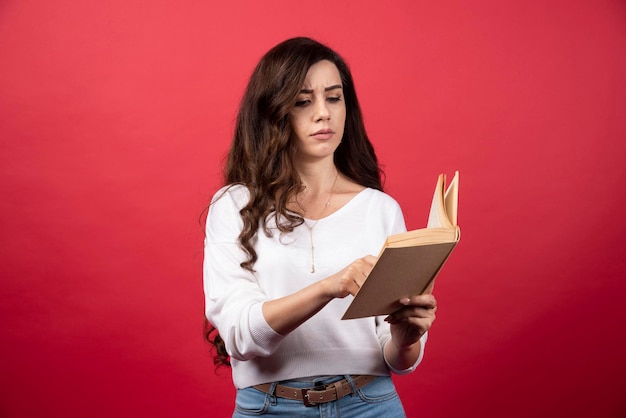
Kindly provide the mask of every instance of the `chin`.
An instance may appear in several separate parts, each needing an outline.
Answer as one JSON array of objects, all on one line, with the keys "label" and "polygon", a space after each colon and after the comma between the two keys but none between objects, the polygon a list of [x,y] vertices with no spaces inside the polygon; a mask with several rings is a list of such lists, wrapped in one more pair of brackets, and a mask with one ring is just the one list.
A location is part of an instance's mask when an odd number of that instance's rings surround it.
[{"label": "chin", "polygon": [[326,143],[324,144],[317,144],[314,146],[307,147],[304,149],[301,148],[298,152],[298,156],[304,158],[312,158],[319,159],[334,155],[334,153],[340,143]]}]

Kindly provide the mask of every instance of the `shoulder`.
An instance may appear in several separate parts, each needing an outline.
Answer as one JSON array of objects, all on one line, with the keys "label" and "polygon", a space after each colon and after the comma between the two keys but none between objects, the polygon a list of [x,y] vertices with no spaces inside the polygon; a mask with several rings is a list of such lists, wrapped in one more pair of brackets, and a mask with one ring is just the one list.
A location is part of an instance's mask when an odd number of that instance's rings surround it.
[{"label": "shoulder", "polygon": [[398,203],[393,197],[382,191],[370,188],[366,188],[361,192],[364,196],[371,206],[380,208],[380,210],[385,211],[401,211],[400,205]]},{"label": "shoulder", "polygon": [[250,196],[250,192],[246,186],[239,184],[230,184],[219,189],[213,196],[211,200],[211,206],[218,206],[233,205],[241,209],[249,202]]},{"label": "shoulder", "polygon": [[363,206],[361,210],[363,214],[367,216],[371,219],[377,220],[387,235],[403,232],[406,230],[403,213],[399,204],[394,198],[384,192],[375,189],[367,188],[360,193],[361,201]]},{"label": "shoulder", "polygon": [[221,221],[232,218],[240,220],[240,212],[247,204],[249,202],[250,194],[248,190],[244,185],[236,184],[232,184],[223,187],[214,194],[208,209],[208,219],[209,223],[213,219],[218,219]]},{"label": "shoulder", "polygon": [[345,200],[352,200],[354,197],[363,206],[373,208],[377,208],[385,213],[390,212],[400,211],[400,207],[397,201],[392,197],[383,191],[376,189],[367,187],[357,183],[346,176],[342,184],[343,193],[350,197]]},{"label": "shoulder", "polygon": [[228,185],[218,190],[214,195],[209,206],[206,224],[206,236],[208,241],[213,242],[237,242],[237,238],[243,226],[243,222],[240,213],[241,209],[249,202],[249,193],[247,188],[242,185]]}]

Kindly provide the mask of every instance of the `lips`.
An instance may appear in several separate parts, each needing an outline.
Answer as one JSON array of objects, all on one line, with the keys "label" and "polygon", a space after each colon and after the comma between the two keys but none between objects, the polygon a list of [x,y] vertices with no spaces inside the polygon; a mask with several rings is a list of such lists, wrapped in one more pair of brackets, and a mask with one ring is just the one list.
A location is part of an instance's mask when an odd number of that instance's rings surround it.
[{"label": "lips", "polygon": [[310,135],[313,137],[320,140],[325,140],[330,139],[334,135],[334,131],[330,129],[321,129]]}]

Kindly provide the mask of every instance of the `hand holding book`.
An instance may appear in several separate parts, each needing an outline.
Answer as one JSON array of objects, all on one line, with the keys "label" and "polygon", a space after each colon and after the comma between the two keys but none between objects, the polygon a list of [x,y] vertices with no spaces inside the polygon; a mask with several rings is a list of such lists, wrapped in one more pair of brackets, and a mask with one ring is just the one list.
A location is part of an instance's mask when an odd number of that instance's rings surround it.
[{"label": "hand holding book", "polygon": [[404,306],[398,301],[403,298],[431,292],[435,278],[456,245],[460,237],[460,229],[457,224],[459,175],[458,170],[446,190],[445,185],[445,175],[439,175],[430,209],[427,227],[390,236],[381,250],[377,262],[341,319],[351,319],[393,313]]}]

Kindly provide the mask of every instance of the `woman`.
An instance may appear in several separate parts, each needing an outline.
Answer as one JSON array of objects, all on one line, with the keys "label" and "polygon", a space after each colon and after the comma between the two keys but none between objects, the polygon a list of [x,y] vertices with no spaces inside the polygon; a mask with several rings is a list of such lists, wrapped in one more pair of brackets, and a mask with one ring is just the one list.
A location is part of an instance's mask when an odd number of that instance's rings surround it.
[{"label": "woman", "polygon": [[226,169],[226,186],[213,197],[206,226],[204,281],[207,320],[219,330],[218,353],[229,357],[237,393],[234,417],[255,415],[286,416],[396,417],[405,415],[389,374],[412,372],[421,360],[427,333],[435,318],[436,302],[432,295],[417,295],[400,301],[406,307],[388,316],[343,321],[339,319],[372,268],[375,257],[388,235],[405,231],[403,215],[395,200],[382,192],[381,173],[374,150],[366,134],[350,71],[342,58],[328,47],[308,38],[294,38],[277,45],[262,58],[251,77],[240,106],[234,138]]}]

